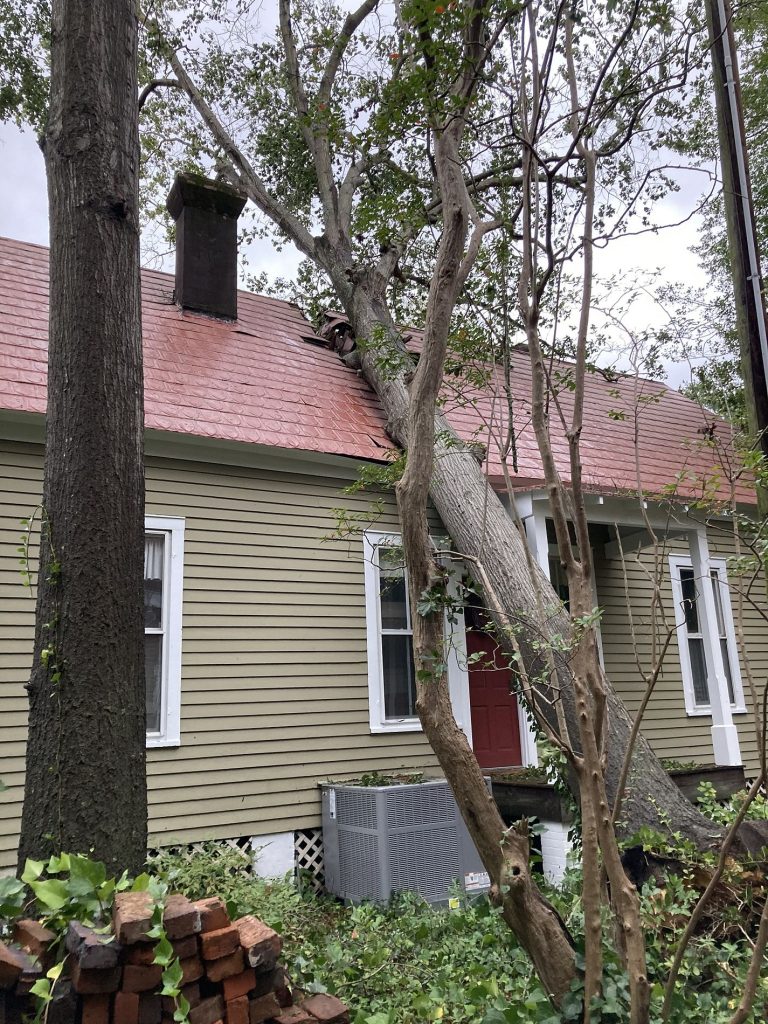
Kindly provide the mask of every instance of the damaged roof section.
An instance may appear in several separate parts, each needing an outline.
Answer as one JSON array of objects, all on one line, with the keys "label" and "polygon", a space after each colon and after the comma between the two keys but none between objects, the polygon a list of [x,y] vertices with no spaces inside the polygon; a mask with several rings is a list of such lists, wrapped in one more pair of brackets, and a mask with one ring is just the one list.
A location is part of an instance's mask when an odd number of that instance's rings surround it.
[{"label": "damaged roof section", "polygon": [[[182,310],[172,302],[173,275],[142,271],[146,427],[170,433],[378,461],[385,461],[392,446],[377,398],[358,372],[346,365],[292,303],[240,291],[237,297],[237,320],[224,320]],[[585,488],[602,494],[635,492],[639,486],[648,495],[664,495],[674,484],[676,497],[690,501],[706,492],[725,502],[731,498],[728,466],[735,466],[730,426],[661,382],[588,373],[581,450]],[[0,404],[3,409],[44,414],[46,402],[48,311],[48,250],[25,243],[0,239]],[[483,387],[447,375],[443,391],[444,412],[462,439],[487,446],[487,472],[494,486],[503,486],[499,450],[507,434],[508,408],[501,368],[490,367]],[[517,471],[512,473],[515,487],[540,487],[544,476],[530,417],[531,367],[526,350],[516,347],[511,354],[512,411],[517,445]],[[556,365],[559,413],[553,409],[553,445],[560,474],[570,480],[568,443],[559,416],[569,422],[574,399],[566,379],[573,368],[567,362]],[[755,495],[747,480],[741,480],[734,490],[738,501],[753,504]],[[418,351],[421,332],[409,331],[406,340],[411,351]],[[336,314],[331,328],[343,328],[346,318]],[[344,331],[344,352],[355,345]]]}]

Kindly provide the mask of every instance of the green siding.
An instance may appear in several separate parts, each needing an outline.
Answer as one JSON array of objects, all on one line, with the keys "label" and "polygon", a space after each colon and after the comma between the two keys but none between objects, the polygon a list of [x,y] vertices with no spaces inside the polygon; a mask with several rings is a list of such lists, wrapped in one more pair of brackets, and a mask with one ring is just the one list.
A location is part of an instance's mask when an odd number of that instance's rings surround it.
[{"label": "green siding", "polygon": [[[596,586],[599,605],[603,608],[602,637],[606,672],[631,714],[636,712],[645,689],[642,674],[649,672],[653,660],[651,603],[653,594],[654,558],[652,550],[646,549],[640,552],[625,550],[626,585],[620,559],[606,559],[596,552]],[[650,702],[645,714],[642,731],[660,757],[713,764],[710,716],[691,716],[686,713],[677,637],[674,633]],[[768,677],[768,624],[756,608],[745,603],[743,611],[744,642],[739,651],[747,714],[734,714],[743,759],[748,773],[757,770],[758,761],[747,673],[747,663],[758,683]],[[666,624],[673,628],[675,619],[668,555],[688,553],[684,540],[668,541],[662,553],[663,574],[661,611],[656,617],[656,634],[660,641],[666,634]],[[711,527],[709,533],[710,554],[714,557],[727,557],[734,553],[734,539]],[[729,573],[734,620],[737,616],[738,579]],[[632,622],[628,611],[627,592],[631,596]],[[764,598],[758,598],[762,611],[768,611]]]},{"label": "green siding", "polygon": [[[370,498],[341,494],[345,480],[277,471],[225,467],[152,458],[147,463],[147,514],[180,516],[185,519],[184,599],[182,637],[181,747],[148,751],[150,830],[153,843],[258,835],[319,825],[318,779],[356,775],[367,769],[435,768],[434,756],[420,734],[371,735],[369,729],[362,539],[331,541],[336,506],[366,513]],[[42,474],[41,448],[8,442],[0,459],[0,593],[4,605],[0,637],[0,775],[10,788],[0,796],[0,868],[14,864],[23,783],[26,698],[23,688],[31,662],[34,604],[18,573],[19,522],[39,502]],[[393,500],[385,497],[386,513],[372,526],[398,529]]]}]

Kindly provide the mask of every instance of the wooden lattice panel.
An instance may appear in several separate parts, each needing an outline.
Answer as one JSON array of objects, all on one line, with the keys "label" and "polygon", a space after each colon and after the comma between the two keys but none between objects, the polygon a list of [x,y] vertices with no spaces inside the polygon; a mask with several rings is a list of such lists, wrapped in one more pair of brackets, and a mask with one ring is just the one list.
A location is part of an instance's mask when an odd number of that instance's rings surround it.
[{"label": "wooden lattice panel", "polygon": [[322,828],[314,828],[294,832],[295,873],[299,885],[306,884],[319,893],[324,891],[324,866]]},{"label": "wooden lattice panel", "polygon": [[203,841],[180,845],[174,845],[166,847],[159,847],[148,851],[150,857],[161,852],[168,852],[181,857],[185,860],[190,860],[199,855],[210,855],[212,850],[230,850],[235,851],[242,856],[244,871],[253,872],[254,857],[251,837],[241,837],[212,841]]}]

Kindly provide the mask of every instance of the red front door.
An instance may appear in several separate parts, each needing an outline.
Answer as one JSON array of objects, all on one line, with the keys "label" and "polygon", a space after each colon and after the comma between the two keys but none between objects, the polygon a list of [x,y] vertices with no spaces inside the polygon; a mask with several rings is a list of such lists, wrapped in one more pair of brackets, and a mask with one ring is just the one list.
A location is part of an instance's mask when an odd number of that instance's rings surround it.
[{"label": "red front door", "polygon": [[482,654],[482,658],[468,665],[473,746],[479,765],[483,768],[496,768],[518,766],[522,764],[517,700],[511,688],[512,673],[495,640],[483,632],[467,630],[467,655]]}]

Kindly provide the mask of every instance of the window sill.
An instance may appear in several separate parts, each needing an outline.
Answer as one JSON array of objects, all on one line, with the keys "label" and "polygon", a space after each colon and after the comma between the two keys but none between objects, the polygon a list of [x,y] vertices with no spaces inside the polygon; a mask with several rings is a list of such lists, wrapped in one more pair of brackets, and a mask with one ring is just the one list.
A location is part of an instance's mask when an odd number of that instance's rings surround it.
[{"label": "window sill", "polygon": [[179,748],[181,745],[179,737],[165,737],[154,735],[146,735],[146,749],[171,748]]},{"label": "window sill", "polygon": [[403,733],[410,732],[422,732],[421,722],[417,719],[402,719],[400,720],[387,721],[369,725],[371,734]]},{"label": "window sill", "polygon": [[[686,708],[686,713],[687,717],[711,717],[712,715],[711,706],[705,707]],[[745,706],[731,706],[731,715],[739,715],[746,714],[747,710]]]}]

